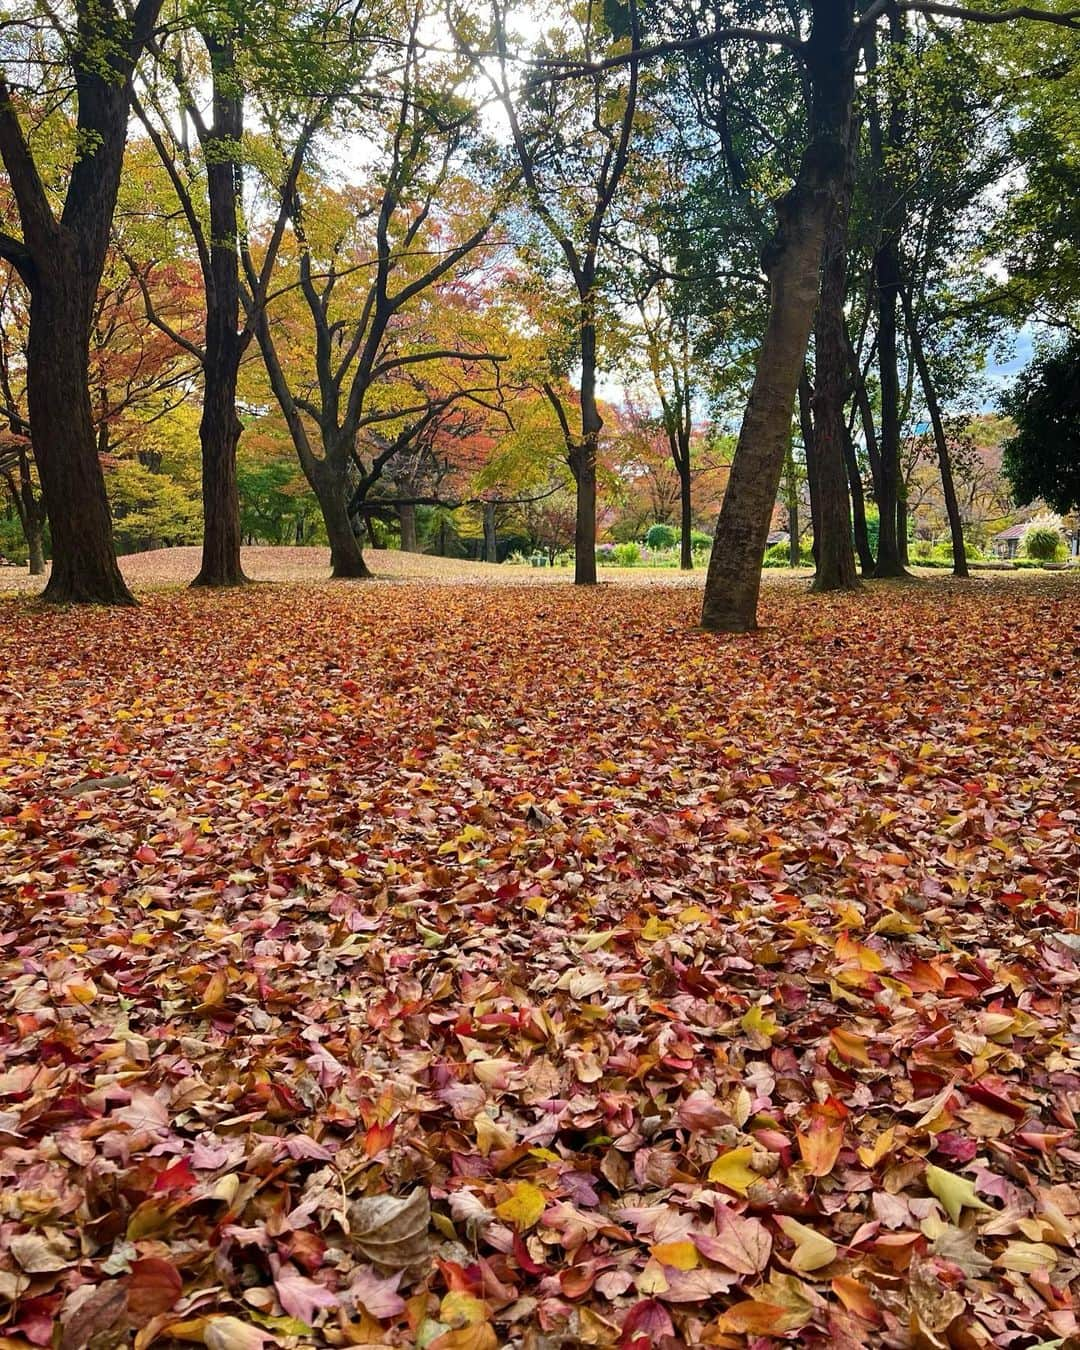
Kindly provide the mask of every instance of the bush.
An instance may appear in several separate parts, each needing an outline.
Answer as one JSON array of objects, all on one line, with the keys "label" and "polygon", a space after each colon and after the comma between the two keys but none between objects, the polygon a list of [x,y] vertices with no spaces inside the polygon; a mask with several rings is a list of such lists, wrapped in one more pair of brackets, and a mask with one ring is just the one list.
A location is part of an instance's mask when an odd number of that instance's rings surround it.
[{"label": "bush", "polygon": [[595,552],[598,565],[615,565],[614,555],[616,546],[611,543],[602,543],[597,546]]},{"label": "bush", "polygon": [[1049,524],[1033,524],[1023,535],[1023,551],[1028,558],[1041,562],[1050,562],[1058,560],[1064,553],[1064,541],[1059,530]]},{"label": "bush", "polygon": [[679,540],[680,535],[672,526],[662,523],[655,523],[650,527],[645,536],[645,543],[650,550],[667,550],[673,548]]},{"label": "bush", "polygon": [[621,567],[635,567],[641,560],[641,549],[637,543],[628,542],[613,546],[612,557],[615,565]]},{"label": "bush", "polygon": [[702,551],[711,550],[713,540],[711,535],[699,530],[691,530],[691,546],[693,551]]}]

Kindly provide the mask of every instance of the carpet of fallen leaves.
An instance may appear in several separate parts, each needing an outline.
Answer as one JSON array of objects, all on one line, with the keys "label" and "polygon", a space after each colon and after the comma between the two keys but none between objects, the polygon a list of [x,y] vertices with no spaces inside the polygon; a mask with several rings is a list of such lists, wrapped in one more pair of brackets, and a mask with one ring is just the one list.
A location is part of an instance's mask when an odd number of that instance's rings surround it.
[{"label": "carpet of fallen leaves", "polygon": [[1077,1345],[1080,1278],[1080,704],[1080,592],[1067,580],[880,588],[841,601],[770,589],[761,634],[731,640],[694,631],[697,597],[684,590],[297,585],[148,595],[138,612],[47,612],[24,598],[3,601],[0,669],[0,1349],[203,1344],[213,1350],[300,1346],[543,1347],[1019,1347]]}]

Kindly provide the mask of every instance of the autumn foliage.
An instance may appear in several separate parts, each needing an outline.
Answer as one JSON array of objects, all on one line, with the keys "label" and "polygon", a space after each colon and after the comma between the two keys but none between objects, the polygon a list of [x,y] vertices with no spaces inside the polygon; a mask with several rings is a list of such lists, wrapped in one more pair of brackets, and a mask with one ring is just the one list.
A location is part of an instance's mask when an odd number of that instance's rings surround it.
[{"label": "autumn foliage", "polygon": [[692,629],[698,599],[691,589],[262,586],[233,594],[153,593],[136,614],[45,612],[20,599],[5,605],[0,706],[0,963],[6,1003],[0,1027],[0,1316],[4,1348],[200,1342],[215,1350],[271,1345],[422,1345],[434,1350],[493,1350],[498,1346],[1024,1346],[1073,1343],[1080,1220],[1078,1005],[1080,982],[1075,665],[1080,623],[1067,581],[1015,582],[814,600],[782,587],[766,589],[766,632],[726,643]]}]

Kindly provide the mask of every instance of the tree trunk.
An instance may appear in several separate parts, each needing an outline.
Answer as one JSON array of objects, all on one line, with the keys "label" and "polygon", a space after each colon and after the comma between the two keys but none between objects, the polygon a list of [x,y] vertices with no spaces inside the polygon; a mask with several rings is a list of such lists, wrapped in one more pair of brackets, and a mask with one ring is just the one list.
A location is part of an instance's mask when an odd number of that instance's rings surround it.
[{"label": "tree trunk", "polygon": [[26,526],[24,530],[29,554],[29,575],[34,576],[44,575],[45,569],[45,559],[43,541],[43,533],[40,523],[35,522]]},{"label": "tree trunk", "polygon": [[411,503],[403,503],[397,507],[399,517],[401,552],[415,553],[419,552],[417,535],[415,506]]},{"label": "tree trunk", "polygon": [[210,228],[210,274],[204,278],[207,310],[204,356],[204,396],[200,429],[204,531],[201,569],[193,585],[210,587],[234,586],[246,581],[240,561],[241,534],[235,456],[242,429],[236,410],[236,387],[244,343],[239,332],[240,304],[238,218],[237,214],[238,170],[235,157],[243,129],[242,101],[238,89],[232,44],[205,30],[202,34],[210,59],[212,76],[213,121],[203,140]]},{"label": "tree trunk", "polygon": [[792,413],[818,297],[820,268],[829,206],[844,172],[854,88],[853,12],[850,0],[814,0],[811,32],[804,49],[811,99],[811,130],[794,186],[777,206],[778,226],[763,261],[770,285],[768,319],[716,531],[703,600],[702,626],[710,630],[740,632],[754,629],[764,551],[785,455],[790,441]]},{"label": "tree trunk", "polygon": [[483,560],[488,564],[498,564],[498,550],[496,512],[496,506],[494,502],[484,501],[483,507],[484,549]]},{"label": "tree trunk", "polygon": [[685,456],[679,467],[681,524],[680,555],[680,570],[691,571],[693,567],[692,524],[692,485],[689,462],[689,451],[687,446]]},{"label": "tree trunk", "polygon": [[815,522],[816,568],[813,591],[857,590],[858,584],[853,547],[847,473],[843,454],[848,432],[844,413],[848,390],[847,349],[844,314],[847,291],[847,258],[848,224],[855,169],[849,153],[847,168],[829,213],[822,267],[822,286],[815,333],[814,450],[818,495],[818,516]]},{"label": "tree trunk", "polygon": [[800,543],[801,533],[799,507],[798,484],[791,438],[789,439],[784,466],[784,497],[787,514],[787,520],[789,539],[789,566],[794,569],[798,567],[800,559]]},{"label": "tree trunk", "polygon": [[862,573],[865,578],[871,576],[874,570],[875,562],[869,541],[863,485],[856,450],[850,433],[845,425],[844,440],[844,455],[852,506],[854,539]]},{"label": "tree trunk", "polygon": [[969,576],[961,515],[954,480],[945,426],[922,340],[915,320],[910,297],[905,290],[901,295],[913,358],[921,383],[934,436],[952,544],[954,577],[965,578]]},{"label": "tree trunk", "polygon": [[813,410],[813,389],[805,362],[797,388],[799,421],[803,443],[810,503],[812,538],[812,551],[816,567],[818,552],[819,523],[820,513],[817,474],[817,464]]},{"label": "tree trunk", "polygon": [[87,314],[90,310],[79,277],[79,262],[74,238],[62,227],[57,230],[55,266],[39,267],[31,290],[27,372],[28,407],[34,450],[51,532],[53,565],[43,598],[56,603],[135,604],[116,563],[109,507],[97,447],[90,400]]},{"label": "tree trunk", "polygon": [[898,273],[893,242],[888,239],[878,251],[875,260],[878,319],[878,342],[881,414],[880,448],[881,469],[878,493],[879,523],[879,541],[875,575],[880,578],[897,577],[905,574],[902,558],[898,525],[900,490],[900,396],[897,342],[897,323]]},{"label": "tree trunk", "polygon": [[590,288],[582,299],[581,340],[582,371],[580,388],[582,429],[581,441],[571,457],[571,467],[576,485],[575,562],[575,585],[591,585],[597,582],[596,551],[597,463],[600,431],[603,425],[596,401],[596,332],[592,311],[595,299]]},{"label": "tree trunk", "polygon": [[354,531],[348,508],[348,491],[344,475],[334,472],[332,467],[321,463],[312,477],[312,482],[322,513],[330,545],[332,576],[337,579],[368,579],[372,575],[364,560],[360,543]]}]

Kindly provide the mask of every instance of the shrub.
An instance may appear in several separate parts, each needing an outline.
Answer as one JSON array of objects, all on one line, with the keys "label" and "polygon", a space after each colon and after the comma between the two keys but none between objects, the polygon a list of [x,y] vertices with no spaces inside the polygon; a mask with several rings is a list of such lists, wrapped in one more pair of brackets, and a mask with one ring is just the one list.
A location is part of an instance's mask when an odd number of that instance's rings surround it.
[{"label": "shrub", "polygon": [[595,552],[598,565],[615,565],[615,553],[616,545],[609,543],[602,543],[597,546]]},{"label": "shrub", "polygon": [[1064,554],[1064,542],[1059,530],[1052,525],[1032,523],[1023,536],[1023,551],[1028,558],[1041,562],[1056,561]]},{"label": "shrub", "polygon": [[621,567],[635,567],[641,560],[641,551],[638,544],[631,542],[618,544],[614,547],[612,555],[615,565]]},{"label": "shrub", "polygon": [[691,530],[691,546],[693,551],[703,551],[711,549],[713,541],[712,536],[700,530]]},{"label": "shrub", "polygon": [[679,540],[679,532],[669,525],[662,523],[655,523],[650,527],[645,536],[645,543],[650,550],[667,550],[673,548]]}]

